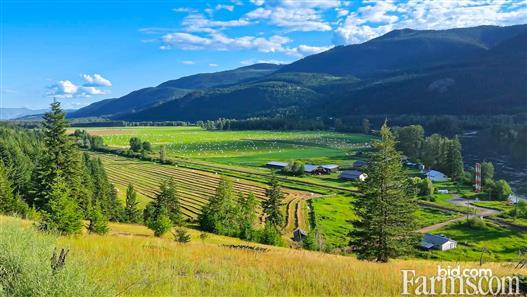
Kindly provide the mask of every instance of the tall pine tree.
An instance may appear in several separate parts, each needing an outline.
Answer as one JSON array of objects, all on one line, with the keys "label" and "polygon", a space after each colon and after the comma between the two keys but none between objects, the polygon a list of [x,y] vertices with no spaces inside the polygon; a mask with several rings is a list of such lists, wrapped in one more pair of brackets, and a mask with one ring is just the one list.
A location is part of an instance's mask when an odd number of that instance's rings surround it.
[{"label": "tall pine tree", "polygon": [[381,262],[386,262],[391,258],[407,254],[412,248],[415,243],[415,233],[414,215],[416,208],[414,198],[408,180],[403,171],[400,155],[395,148],[396,142],[386,123],[380,128],[381,140],[373,143],[375,151],[372,155],[367,171],[368,177],[360,186],[363,196],[356,201],[356,212],[359,219],[352,234],[352,243],[360,259],[373,260]]},{"label": "tall pine tree", "polygon": [[463,162],[461,150],[461,144],[457,136],[450,141],[448,148],[447,155],[447,159],[448,173],[453,180],[459,180],[463,176],[464,172]]},{"label": "tall pine tree", "polygon": [[266,190],[266,195],[267,199],[262,202],[262,207],[266,218],[266,222],[276,229],[280,229],[284,222],[284,217],[281,208],[283,204],[284,195],[281,189],[281,187],[274,173],[271,177],[269,184],[270,188]]},{"label": "tall pine tree", "polygon": [[240,193],[240,216],[239,220],[240,228],[240,238],[244,239],[248,239],[250,240],[253,234],[253,227],[255,222],[257,218],[257,211],[256,213],[257,201],[255,196],[252,192],[244,196]]},{"label": "tall pine tree", "polygon": [[125,220],[130,223],[140,223],[141,220],[140,211],[138,210],[137,193],[134,188],[132,184],[130,183],[127,188],[126,195],[126,201],[124,213],[125,213]]},{"label": "tall pine tree", "polygon": [[226,177],[222,177],[217,188],[214,196],[209,199],[209,203],[204,206],[202,210],[202,213],[199,218],[200,226],[202,230],[228,236],[237,236],[239,233],[239,207],[237,201],[234,196],[233,190],[232,181]]}]

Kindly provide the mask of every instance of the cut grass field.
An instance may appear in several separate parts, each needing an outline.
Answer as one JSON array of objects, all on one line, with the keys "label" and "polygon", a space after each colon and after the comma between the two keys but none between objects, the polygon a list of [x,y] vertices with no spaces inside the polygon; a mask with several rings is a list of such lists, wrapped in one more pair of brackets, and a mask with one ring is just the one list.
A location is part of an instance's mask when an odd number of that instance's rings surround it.
[{"label": "cut grass field", "polygon": [[272,131],[210,131],[197,127],[120,127],[118,128],[83,128],[93,135],[100,135],[104,140],[105,144],[116,147],[128,147],[130,138],[135,136],[152,143],[154,151],[158,151],[159,145],[166,145],[168,156],[190,158],[211,161],[217,163],[260,167],[272,160],[287,161],[294,159],[320,163],[351,164],[350,157],[355,150],[367,148],[371,135],[313,131],[290,131],[286,132]]},{"label": "cut grass field", "polygon": [[[178,244],[169,238],[154,238],[150,230],[138,225],[110,224],[111,234],[104,236],[82,234],[78,236],[60,237],[53,235],[38,235],[31,227],[31,223],[12,218],[0,217],[0,228],[14,224],[35,241],[44,236],[51,244],[49,251],[54,246],[71,250],[65,265],[76,265],[77,270],[82,269],[90,281],[105,286],[96,291],[105,296],[400,296],[402,287],[401,269],[415,269],[419,275],[436,275],[438,265],[445,267],[452,264],[434,261],[416,260],[395,260],[385,264],[359,261],[354,258],[306,251],[258,245],[231,238],[210,234],[203,242],[199,238],[199,232],[189,229],[193,240],[188,244]],[[491,268],[495,275],[509,275],[523,272],[513,268],[515,264],[487,263],[481,268]],[[257,252],[240,246],[259,246],[268,250]],[[462,267],[479,268],[476,263],[461,263]],[[21,254],[31,255],[32,249],[16,249]],[[47,256],[42,262],[50,260]]]},{"label": "cut grass field", "polygon": [[[169,165],[165,165],[106,154],[91,153],[101,159],[106,170],[109,179],[118,189],[118,195],[124,202],[127,184],[132,183],[138,193],[139,206],[144,206],[155,196],[159,189],[159,185],[168,178],[174,179],[181,202],[182,213],[189,219],[195,220],[210,197],[214,195],[220,176],[216,174]],[[284,189],[286,194],[284,210],[287,219],[284,233],[288,234],[298,227],[309,230],[309,216],[307,210],[306,200],[316,196],[306,192]],[[250,192],[254,193],[257,199],[261,201],[266,199],[265,194],[266,185],[239,179],[233,179],[234,191],[238,193],[248,194]],[[257,210],[261,215],[261,209]]]},{"label": "cut grass field", "polygon": [[460,214],[452,213],[447,212],[435,209],[423,207],[419,207],[416,213],[416,219],[417,227],[420,228],[433,225],[453,219],[461,216]]}]

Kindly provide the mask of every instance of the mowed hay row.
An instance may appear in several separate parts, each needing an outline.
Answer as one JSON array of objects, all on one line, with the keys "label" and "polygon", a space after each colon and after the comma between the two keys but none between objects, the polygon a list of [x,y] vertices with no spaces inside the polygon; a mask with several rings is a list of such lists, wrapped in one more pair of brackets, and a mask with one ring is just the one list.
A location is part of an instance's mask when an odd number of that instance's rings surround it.
[{"label": "mowed hay row", "polygon": [[[209,198],[214,195],[220,179],[220,175],[216,174],[192,169],[128,159],[123,157],[101,154],[95,154],[103,163],[107,172],[108,177],[112,183],[124,188],[131,182],[138,192],[148,198],[153,199],[159,190],[159,185],[168,178],[172,177],[176,184],[178,193],[180,197],[183,212],[187,217],[195,219],[199,214],[203,206],[207,203]],[[233,187],[235,192],[244,194],[253,193],[259,201],[265,200],[265,186],[239,179],[233,179]],[[286,196],[284,200],[285,205],[289,204],[291,200],[300,199],[299,197],[309,197],[308,193],[284,189]],[[294,220],[296,215],[287,216]],[[258,215],[261,215],[261,209],[258,209]],[[288,221],[287,225],[291,225]],[[293,221],[292,225],[296,225]]]}]

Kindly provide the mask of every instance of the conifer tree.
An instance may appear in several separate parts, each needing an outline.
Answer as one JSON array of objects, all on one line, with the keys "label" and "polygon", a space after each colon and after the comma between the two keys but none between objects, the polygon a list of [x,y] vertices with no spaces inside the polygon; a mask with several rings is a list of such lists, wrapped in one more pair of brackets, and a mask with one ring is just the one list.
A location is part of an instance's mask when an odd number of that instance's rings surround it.
[{"label": "conifer tree", "polygon": [[88,232],[103,235],[108,233],[109,229],[108,224],[108,219],[102,212],[99,206],[97,204],[92,210],[89,216],[89,219]]},{"label": "conifer tree", "polygon": [[56,231],[63,234],[71,234],[80,233],[82,226],[82,212],[78,206],[76,201],[71,197],[71,193],[66,183],[61,177],[57,177],[55,181],[52,184],[50,198],[42,216],[41,229]]},{"label": "conifer tree", "polygon": [[356,201],[356,212],[359,219],[352,234],[352,243],[360,259],[373,260],[380,262],[386,262],[391,258],[407,254],[412,248],[415,243],[415,233],[414,214],[416,209],[414,196],[402,168],[400,155],[395,148],[396,142],[386,123],[380,128],[381,140],[373,143],[375,149],[366,172],[368,176],[365,182],[361,183],[361,191],[364,195]]},{"label": "conifer tree", "polygon": [[11,183],[8,178],[6,169],[2,161],[0,161],[0,213],[11,213],[14,209],[14,196],[12,190]]},{"label": "conifer tree", "polygon": [[461,144],[457,136],[452,140],[451,140],[448,147],[447,156],[448,173],[453,180],[458,180],[462,177],[464,172],[462,155],[461,152]]},{"label": "conifer tree", "polygon": [[71,163],[73,158],[72,153],[72,146],[66,134],[66,129],[68,125],[65,115],[60,106],[59,102],[54,100],[51,104],[51,111],[47,113],[43,116],[43,124],[44,144],[45,148],[44,155],[42,155],[36,170],[34,193],[34,204],[40,209],[44,208],[51,197],[52,186],[57,178],[60,177],[70,185],[69,180],[75,177],[77,167],[73,168]]},{"label": "conifer tree", "polygon": [[204,206],[202,210],[202,213],[199,218],[200,226],[202,230],[223,235],[235,236],[239,234],[239,207],[237,201],[234,197],[233,190],[232,181],[226,177],[222,177],[216,190],[216,194],[209,199],[209,203]]},{"label": "conifer tree", "polygon": [[284,222],[284,219],[281,207],[283,204],[284,195],[281,189],[281,187],[274,173],[271,177],[269,184],[270,188],[266,190],[266,195],[267,199],[262,202],[262,206],[264,213],[266,217],[266,222],[272,226],[277,230],[281,228]]},{"label": "conifer tree", "polygon": [[166,161],[166,147],[165,145],[161,145],[160,147],[159,154],[159,158],[161,163],[165,163]]},{"label": "conifer tree", "polygon": [[170,179],[163,181],[160,186],[160,192],[156,196],[153,202],[155,208],[165,207],[168,212],[168,215],[174,225],[181,225],[183,222],[183,216],[181,210],[179,198],[175,184],[174,180],[171,177]]},{"label": "conifer tree", "polygon": [[151,212],[145,220],[146,225],[149,229],[153,230],[156,237],[160,237],[167,232],[172,228],[172,222],[170,218],[168,210],[163,205],[158,208],[153,208],[151,207],[144,210]]},{"label": "conifer tree", "polygon": [[253,232],[253,227],[257,217],[256,212],[257,203],[255,195],[252,192],[244,196],[240,193],[240,216],[239,220],[240,226],[240,238],[245,239],[251,239]]},{"label": "conifer tree", "polygon": [[189,233],[183,228],[179,227],[181,228],[177,228],[173,234],[174,236],[174,240],[178,243],[185,244],[191,241],[191,237]]},{"label": "conifer tree", "polygon": [[130,183],[127,188],[126,195],[126,201],[124,213],[125,213],[125,220],[130,223],[140,223],[141,219],[140,212],[138,209],[137,194],[132,184]]}]

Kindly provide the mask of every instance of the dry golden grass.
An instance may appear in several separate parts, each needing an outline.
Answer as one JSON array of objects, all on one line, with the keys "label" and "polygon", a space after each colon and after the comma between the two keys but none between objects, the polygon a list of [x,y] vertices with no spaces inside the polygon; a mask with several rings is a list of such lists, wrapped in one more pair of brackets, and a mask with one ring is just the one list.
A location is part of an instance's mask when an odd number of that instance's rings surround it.
[{"label": "dry golden grass", "polygon": [[[199,240],[199,231],[189,230],[192,236],[192,242],[185,245],[175,243],[169,236],[165,238],[153,238],[150,230],[138,225],[112,224],[110,236],[83,235],[75,238],[61,238],[59,243],[70,247],[76,257],[90,258],[89,274],[95,279],[108,283],[117,291],[127,296],[164,296],[173,295],[196,296],[390,296],[400,296],[401,286],[401,269],[414,269],[420,274],[435,275],[439,263],[421,260],[399,260],[384,264],[359,261],[350,257],[273,247],[267,247],[269,252],[258,252],[224,247],[223,244],[258,245],[227,237],[209,235],[205,241]],[[508,275],[516,272],[511,265],[491,263],[484,266],[492,268],[495,273]],[[463,263],[463,266],[477,267],[475,263]],[[442,265],[455,265],[450,262]]]},{"label": "dry golden grass", "polygon": [[[62,237],[58,239],[58,246],[70,248],[72,257],[89,264],[85,267],[89,277],[108,286],[120,296],[401,296],[401,269],[415,269],[419,275],[436,275],[437,265],[452,266],[457,264],[450,262],[444,263],[421,260],[398,260],[385,264],[360,261],[350,257],[259,245],[232,238],[210,234],[203,242],[199,237],[200,231],[189,229],[193,241],[187,244],[179,244],[173,241],[170,234],[163,238],[154,238],[150,230],[141,225],[111,224],[111,233],[106,236],[90,235],[86,234],[73,237]],[[500,263],[490,263],[483,266],[493,269],[494,274],[507,275],[519,272],[510,264]],[[265,247],[269,251],[263,252],[230,248],[222,245],[247,245]],[[463,267],[480,267],[475,263],[461,263]]]}]

